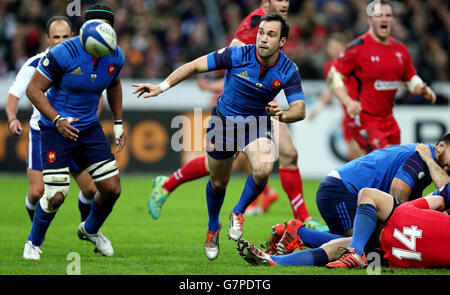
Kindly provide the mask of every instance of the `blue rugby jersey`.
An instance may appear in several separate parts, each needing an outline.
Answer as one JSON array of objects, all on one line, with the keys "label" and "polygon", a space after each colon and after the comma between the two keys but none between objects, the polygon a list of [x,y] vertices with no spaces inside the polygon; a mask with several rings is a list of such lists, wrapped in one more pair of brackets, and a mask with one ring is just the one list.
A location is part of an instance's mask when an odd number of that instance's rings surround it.
[{"label": "blue rugby jersey", "polygon": [[450,205],[450,197],[449,193],[450,187],[450,182],[448,182],[448,183],[439,189],[434,191],[432,194],[433,195],[439,195],[443,197],[444,199],[445,205],[445,209],[448,209]]},{"label": "blue rugby jersey", "polygon": [[220,113],[225,116],[244,116],[253,115],[257,116],[266,115],[265,108],[277,95],[283,88],[285,93],[288,103],[298,100],[306,100],[302,89],[300,76],[295,66],[284,53],[280,51],[278,60],[271,66],[265,67],[260,64],[257,57],[256,49],[256,45],[247,45],[240,47],[237,46],[224,48],[209,54],[207,57],[209,71],[215,70],[226,69],[225,79],[223,92],[218,101],[217,106]]},{"label": "blue rugby jersey", "polygon": [[[77,36],[66,41],[52,48],[40,62],[37,69],[45,76],[52,81],[52,85],[46,94],[51,104],[60,115],[64,117],[72,117],[80,120],[72,123],[75,128],[82,129],[88,126],[93,122],[98,120],[97,111],[101,94],[111,83],[119,78],[121,70],[125,62],[125,58],[123,53],[119,46],[109,55],[101,58],[95,58],[84,50],[80,42],[80,38]],[[46,126],[54,126],[51,122],[41,114],[41,122]]]},{"label": "blue rugby jersey", "polygon": [[[357,194],[361,189],[366,187],[373,188],[389,193],[391,184],[394,178],[398,178],[402,180],[410,186],[413,192],[409,199],[411,200],[422,196],[423,191],[432,181],[427,165],[415,151],[416,144],[410,144],[406,145],[396,145],[374,151],[367,155],[352,161],[336,169],[339,172],[341,179],[349,191]],[[436,157],[432,145],[427,145],[430,149],[434,160]]]}]

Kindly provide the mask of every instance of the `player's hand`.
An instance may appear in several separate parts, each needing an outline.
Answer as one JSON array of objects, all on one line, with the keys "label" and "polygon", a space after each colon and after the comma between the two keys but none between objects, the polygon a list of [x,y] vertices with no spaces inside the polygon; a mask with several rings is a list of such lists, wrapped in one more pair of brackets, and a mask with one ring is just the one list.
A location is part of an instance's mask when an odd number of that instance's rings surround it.
[{"label": "player's hand", "polygon": [[20,121],[16,118],[13,118],[9,123],[8,128],[11,134],[14,135],[22,135],[23,133],[23,129]]},{"label": "player's hand", "polygon": [[153,97],[159,95],[162,91],[161,87],[159,85],[145,84],[132,84],[133,87],[137,87],[137,89],[132,93],[134,94],[138,93],[138,98],[145,93],[148,93],[144,95],[143,98],[148,98]]},{"label": "player's hand", "polygon": [[432,156],[431,151],[427,145],[421,143],[416,146],[415,151],[418,152],[423,161],[426,162],[430,160],[432,160],[434,161]]},{"label": "player's hand", "polygon": [[347,112],[352,119],[354,118],[361,113],[362,109],[360,102],[353,100],[349,100],[347,104],[345,105],[346,107]]},{"label": "player's hand", "polygon": [[284,113],[284,112],[279,104],[274,100],[268,103],[269,106],[265,108],[266,113],[270,116],[278,116],[280,120],[281,121],[282,121],[282,117]]},{"label": "player's hand", "polygon": [[71,125],[72,122],[76,122],[80,120],[79,119],[68,117],[67,118],[61,117],[55,123],[60,134],[67,138],[72,140],[75,141],[79,138],[78,137],[79,130]]},{"label": "player's hand", "polygon": [[120,124],[119,124],[115,122],[114,125],[114,130],[116,149],[116,153],[120,152],[123,148],[125,144],[126,140],[126,135],[124,132],[122,123],[120,120]]},{"label": "player's hand", "polygon": [[419,89],[417,94],[423,97],[428,100],[433,104],[436,102],[436,95],[430,87],[425,83],[423,83],[422,86],[419,86],[418,85]]}]

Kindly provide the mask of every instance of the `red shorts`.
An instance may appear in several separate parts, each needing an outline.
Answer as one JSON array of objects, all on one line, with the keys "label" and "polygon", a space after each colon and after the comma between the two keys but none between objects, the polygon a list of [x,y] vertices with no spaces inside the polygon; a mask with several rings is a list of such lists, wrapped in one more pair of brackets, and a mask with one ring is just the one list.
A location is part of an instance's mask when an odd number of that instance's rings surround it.
[{"label": "red shorts", "polygon": [[381,234],[380,239],[381,247],[385,253],[384,257],[389,263],[390,267],[411,268],[431,268],[450,267],[450,216],[440,212],[424,208],[429,208],[425,199],[421,198],[414,201],[402,204],[396,208],[388,221]]},{"label": "red shorts", "polygon": [[360,115],[361,126],[354,124],[349,125],[351,129],[352,136],[356,141],[360,147],[368,153],[374,150],[386,147],[390,145],[396,145],[400,144],[400,129],[393,115],[392,114],[386,117],[382,117],[372,116],[363,112]]}]

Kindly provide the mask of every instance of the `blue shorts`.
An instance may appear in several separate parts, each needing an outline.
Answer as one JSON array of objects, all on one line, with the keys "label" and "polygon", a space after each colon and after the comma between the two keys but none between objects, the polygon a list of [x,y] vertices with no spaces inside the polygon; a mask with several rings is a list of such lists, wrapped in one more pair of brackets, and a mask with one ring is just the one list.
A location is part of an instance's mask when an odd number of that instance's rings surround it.
[{"label": "blue shorts", "polygon": [[71,140],[62,136],[58,131],[57,128],[45,126],[39,122],[41,130],[41,145],[42,151],[41,156],[44,170],[49,169],[56,169],[69,167],[73,159],[80,169],[83,170],[93,164],[110,159],[114,159],[114,155],[112,154],[110,145],[99,122],[94,123],[86,129],[81,130],[76,141]]},{"label": "blue shorts", "polygon": [[[41,134],[40,130],[30,128],[29,137],[29,143],[27,157],[27,168],[33,170],[42,171],[43,169],[42,165],[41,150]],[[79,172],[82,170],[78,166],[72,158],[69,167],[70,171]]]},{"label": "blue shorts", "polygon": [[206,140],[207,144],[206,151],[212,158],[220,160],[232,157],[239,151],[243,151],[248,144],[260,137],[264,137],[272,140],[272,123],[269,116],[250,116],[244,117],[240,116],[232,117],[226,117],[221,114],[215,106],[212,111],[212,115],[207,129]]},{"label": "blue shorts", "polygon": [[353,228],[353,222],[356,214],[357,202],[358,198],[356,193],[349,192],[342,181],[336,177],[327,176],[321,183],[316,194],[316,202],[320,213],[329,228],[331,233],[337,234],[341,234],[350,229]]}]

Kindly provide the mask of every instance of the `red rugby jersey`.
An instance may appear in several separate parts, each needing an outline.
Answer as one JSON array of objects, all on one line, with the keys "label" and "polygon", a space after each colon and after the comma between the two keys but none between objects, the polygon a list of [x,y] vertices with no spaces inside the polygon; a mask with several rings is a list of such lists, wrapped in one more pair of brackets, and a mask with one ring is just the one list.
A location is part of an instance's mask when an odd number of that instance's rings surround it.
[{"label": "red rugby jersey", "polygon": [[368,32],[348,44],[346,50],[340,55],[336,61],[335,66],[338,72],[350,78],[346,85],[348,89],[349,96],[360,101],[364,112],[377,116],[387,116],[391,114],[393,109],[395,94],[402,83],[410,80],[417,73],[411,61],[407,47],[400,43],[393,37],[389,37],[389,46],[376,42]]},{"label": "red rugby jersey", "polygon": [[242,21],[235,34],[233,38],[237,39],[246,44],[255,44],[257,35],[259,22],[265,14],[261,7],[252,12]]}]

